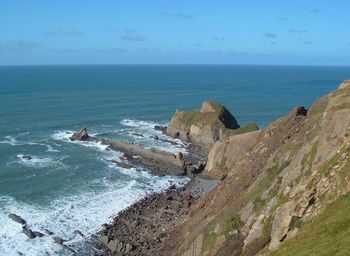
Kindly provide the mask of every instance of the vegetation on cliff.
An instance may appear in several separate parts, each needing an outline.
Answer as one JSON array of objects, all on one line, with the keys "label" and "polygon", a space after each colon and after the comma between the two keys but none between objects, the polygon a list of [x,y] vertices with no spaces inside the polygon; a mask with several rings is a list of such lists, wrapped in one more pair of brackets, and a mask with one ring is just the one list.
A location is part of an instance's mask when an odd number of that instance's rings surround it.
[{"label": "vegetation on cliff", "polygon": [[263,130],[248,129],[248,133],[240,134],[234,132],[214,143],[210,150],[205,173],[208,177],[221,178],[220,184],[191,209],[189,216],[183,224],[174,230],[165,243],[163,250],[174,255],[193,256],[206,255],[345,255],[349,250],[349,229],[350,155],[350,81],[344,81],[336,91],[318,100],[309,111],[302,107],[295,108],[289,115],[282,117]]}]

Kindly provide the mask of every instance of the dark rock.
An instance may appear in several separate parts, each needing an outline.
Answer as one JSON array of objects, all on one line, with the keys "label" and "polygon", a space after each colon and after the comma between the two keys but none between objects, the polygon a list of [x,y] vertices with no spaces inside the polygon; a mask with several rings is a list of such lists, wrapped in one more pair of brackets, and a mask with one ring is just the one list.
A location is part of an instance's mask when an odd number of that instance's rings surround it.
[{"label": "dark rock", "polygon": [[220,181],[222,181],[226,179],[227,178],[227,174],[223,174],[220,179]]},{"label": "dark rock", "polygon": [[167,127],[157,125],[153,127],[155,128],[154,129],[158,131],[160,131],[164,133],[166,132],[166,129]]},{"label": "dark rock", "polygon": [[23,225],[26,225],[26,222],[23,218],[18,215],[11,213],[7,216],[14,221]]},{"label": "dark rock", "polygon": [[294,108],[291,114],[291,117],[294,118],[298,117],[299,116],[306,116],[308,111],[307,110],[304,106],[300,106],[295,108]]},{"label": "dark rock", "polygon": [[62,245],[63,244],[65,240],[64,240],[60,237],[58,236],[54,236],[52,237],[55,243]]},{"label": "dark rock", "polygon": [[132,135],[139,137],[144,137],[144,135],[136,132],[133,132]]},{"label": "dark rock", "polygon": [[26,226],[24,226],[22,227],[22,231],[29,239],[33,239],[36,238],[36,234],[30,229]]},{"label": "dark rock", "polygon": [[43,237],[46,236],[42,233],[38,231],[34,231],[33,234],[34,232],[35,237]]},{"label": "dark rock", "polygon": [[47,229],[44,229],[44,230],[46,234],[52,236],[50,235],[54,235],[55,234],[51,231]]},{"label": "dark rock", "polygon": [[74,232],[73,233],[78,235],[82,237],[83,239],[85,237],[81,231],[79,230],[74,230]]},{"label": "dark rock", "polygon": [[30,160],[33,158],[29,155],[23,155],[21,158],[25,160]]},{"label": "dark rock", "polygon": [[76,131],[70,138],[71,141],[75,141],[76,140],[80,141],[84,141],[88,140],[89,136],[87,132],[86,128],[84,128],[80,129],[77,133]]}]

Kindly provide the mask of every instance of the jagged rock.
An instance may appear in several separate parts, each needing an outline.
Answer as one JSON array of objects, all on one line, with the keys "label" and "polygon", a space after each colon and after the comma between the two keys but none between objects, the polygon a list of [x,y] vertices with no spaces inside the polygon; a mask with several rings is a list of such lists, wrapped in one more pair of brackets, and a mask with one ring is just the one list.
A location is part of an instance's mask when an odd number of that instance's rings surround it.
[{"label": "jagged rock", "polygon": [[167,127],[157,125],[153,127],[155,128],[154,129],[158,131],[160,131],[164,133],[166,132]]},{"label": "jagged rock", "polygon": [[293,219],[293,214],[295,207],[295,202],[293,201],[289,201],[278,208],[276,209],[276,213],[273,222],[271,234],[271,240],[269,248],[270,250],[274,250],[278,248],[280,244],[285,238],[286,237]]},{"label": "jagged rock", "polygon": [[179,138],[184,141],[189,141],[195,144],[203,145],[205,147],[209,147],[216,141],[223,137],[226,129],[236,129],[240,127],[231,113],[224,107],[215,101],[205,101],[202,106],[202,108],[198,111],[189,112],[177,111],[172,118],[165,132],[172,137]]},{"label": "jagged rock", "polygon": [[38,231],[34,231],[33,234],[34,232],[35,237],[43,237],[46,236],[42,233]]},{"label": "jagged rock", "polygon": [[11,213],[7,216],[14,221],[23,225],[26,225],[26,222],[23,218],[18,215]]},{"label": "jagged rock", "polygon": [[244,248],[245,248],[252,242],[258,238],[261,237],[264,226],[264,222],[263,222],[266,217],[264,214],[260,214],[256,221],[255,222],[252,226],[247,236],[244,241]]},{"label": "jagged rock", "polygon": [[62,245],[65,241],[65,240],[60,237],[56,235],[57,236],[53,236],[52,239],[53,239],[55,243]]},{"label": "jagged rock", "polygon": [[51,231],[47,229],[44,229],[45,233],[50,236],[54,235],[55,234]]},{"label": "jagged rock", "polygon": [[26,226],[24,226],[22,227],[22,231],[29,239],[33,239],[36,238],[36,234],[30,229]]},{"label": "jagged rock", "polygon": [[30,160],[33,158],[29,155],[23,155],[21,158],[25,160]]},{"label": "jagged rock", "polygon": [[71,141],[75,141],[76,140],[80,141],[84,141],[88,140],[89,136],[87,132],[87,129],[85,128],[80,129],[78,132],[73,133],[73,134],[70,138]]},{"label": "jagged rock", "polygon": [[307,108],[306,110],[304,106],[300,106],[295,108],[294,108],[290,116],[293,118],[295,118],[299,116],[306,116],[307,114]]}]

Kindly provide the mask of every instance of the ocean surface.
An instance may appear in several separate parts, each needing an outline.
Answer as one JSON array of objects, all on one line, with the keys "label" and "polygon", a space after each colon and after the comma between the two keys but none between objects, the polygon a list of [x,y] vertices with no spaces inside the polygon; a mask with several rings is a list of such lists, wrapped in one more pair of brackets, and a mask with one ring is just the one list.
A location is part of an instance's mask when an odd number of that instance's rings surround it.
[{"label": "ocean surface", "polygon": [[[94,254],[85,239],[73,233],[78,229],[87,237],[99,230],[102,224],[110,221],[113,215],[150,193],[164,190],[171,185],[183,186],[188,180],[184,177],[154,176],[146,168],[122,169],[108,160],[119,160],[121,153],[108,151],[100,144],[89,142],[70,142],[69,135],[85,126],[90,134],[102,138],[132,140],[146,147],[154,146],[171,152],[186,151],[186,145],[175,146],[152,139],[154,135],[165,136],[154,130],[154,124],[166,125],[176,109],[189,110],[199,108],[203,100],[215,99],[229,108],[241,125],[253,122],[264,128],[277,118],[290,112],[294,106],[301,105],[309,107],[314,100],[336,88],[342,80],[350,78],[350,67],[272,66],[150,65],[152,66],[64,66],[0,67],[0,255],[11,256],[21,252],[25,255],[70,255],[48,236],[29,240],[21,231],[21,225],[8,218],[8,213],[15,213],[23,217],[33,230],[43,232],[46,228],[67,240],[67,244],[83,255]],[[22,155],[31,155],[31,160],[23,160]],[[145,137],[138,137],[136,133],[141,133]]]}]

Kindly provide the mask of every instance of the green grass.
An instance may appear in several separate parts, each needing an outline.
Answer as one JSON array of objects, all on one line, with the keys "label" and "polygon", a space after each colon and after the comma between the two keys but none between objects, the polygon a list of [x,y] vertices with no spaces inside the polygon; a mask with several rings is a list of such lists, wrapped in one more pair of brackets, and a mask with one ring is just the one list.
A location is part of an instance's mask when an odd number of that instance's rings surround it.
[{"label": "green grass", "polygon": [[218,237],[218,234],[212,231],[212,228],[207,226],[204,232],[203,244],[202,251],[203,252],[210,250],[215,244],[216,241]]},{"label": "green grass", "polygon": [[230,136],[233,135],[237,135],[246,133],[251,132],[258,130],[259,130],[259,127],[255,124],[251,123],[253,124],[248,124],[243,127],[237,129],[229,130],[229,134]]},{"label": "green grass", "polygon": [[192,112],[182,112],[182,118],[186,128],[189,132],[190,127],[194,124],[199,121],[201,117],[201,113],[198,111],[194,111]]},{"label": "green grass", "polygon": [[323,213],[322,213],[312,221],[302,224],[299,234],[295,237],[283,243],[281,247],[276,251],[272,252],[271,256],[330,256],[337,255],[341,256],[349,255],[350,249],[350,194],[348,194],[339,198],[328,206]]},{"label": "green grass", "polygon": [[[203,252],[210,251],[208,250],[212,249],[216,242],[218,237],[222,235],[227,235],[230,231],[235,230],[237,230],[242,227],[242,223],[241,223],[239,215],[235,212],[231,212],[230,214],[221,217],[221,220],[217,221],[213,221],[205,227],[204,235],[202,251]],[[216,223],[220,223],[220,229],[218,233],[214,233],[214,228]]]}]

